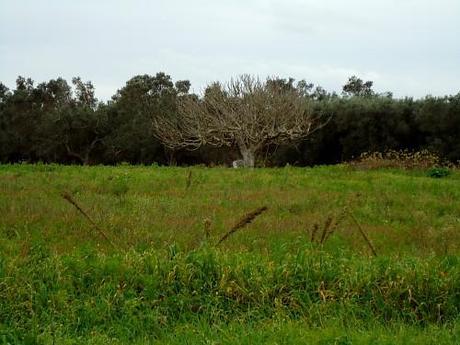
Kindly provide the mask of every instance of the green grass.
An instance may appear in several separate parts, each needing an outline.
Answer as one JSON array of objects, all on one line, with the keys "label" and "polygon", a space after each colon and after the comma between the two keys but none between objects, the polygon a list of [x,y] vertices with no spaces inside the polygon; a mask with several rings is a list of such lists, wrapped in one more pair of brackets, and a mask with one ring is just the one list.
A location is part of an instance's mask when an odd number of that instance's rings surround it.
[{"label": "green grass", "polygon": [[[219,168],[99,167],[75,167],[52,165],[0,165],[0,343],[79,344],[141,344],[156,343],[277,344],[300,343],[327,344],[460,344],[460,172],[454,171],[445,178],[431,179],[424,171],[358,170],[345,166],[243,170]],[[217,241],[245,215],[263,205],[269,209],[216,247]],[[311,242],[311,229],[317,224],[320,234],[328,218],[339,220],[336,230],[323,245]],[[61,192],[68,192],[116,246],[111,246],[70,203],[62,198]],[[356,218],[375,246],[378,256],[373,258],[352,217]],[[205,235],[205,221],[209,224],[210,237]]]}]

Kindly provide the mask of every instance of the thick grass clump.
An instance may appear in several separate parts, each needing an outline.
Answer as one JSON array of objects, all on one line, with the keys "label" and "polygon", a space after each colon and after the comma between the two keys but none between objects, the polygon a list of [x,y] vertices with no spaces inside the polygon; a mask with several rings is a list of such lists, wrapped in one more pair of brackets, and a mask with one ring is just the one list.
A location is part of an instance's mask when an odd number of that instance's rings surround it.
[{"label": "thick grass clump", "polygon": [[83,339],[97,333],[118,339],[133,340],[148,336],[159,339],[173,329],[187,323],[203,322],[209,325],[216,324],[265,322],[276,319],[297,320],[314,329],[334,322],[346,327],[362,327],[370,319],[373,324],[388,325],[398,323],[410,326],[448,325],[458,320],[460,309],[460,267],[458,257],[424,258],[407,257],[398,259],[380,258],[368,259],[344,253],[328,253],[306,245],[292,253],[281,250],[269,256],[225,252],[206,246],[190,252],[181,251],[175,245],[164,251],[129,252],[109,255],[101,254],[91,249],[70,255],[52,255],[43,244],[34,246],[26,258],[12,260],[2,257],[0,276],[0,323],[9,338],[22,340],[52,337]]}]

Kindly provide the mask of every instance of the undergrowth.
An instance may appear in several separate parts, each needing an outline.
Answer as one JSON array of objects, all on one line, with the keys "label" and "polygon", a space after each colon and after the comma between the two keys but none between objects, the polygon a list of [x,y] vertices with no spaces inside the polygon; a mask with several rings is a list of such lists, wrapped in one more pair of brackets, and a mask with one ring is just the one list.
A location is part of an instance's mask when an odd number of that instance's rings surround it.
[{"label": "undergrowth", "polygon": [[0,325],[9,332],[8,337],[20,341],[50,337],[86,338],[97,332],[118,339],[133,340],[148,335],[153,339],[158,338],[179,325],[199,321],[209,324],[240,322],[250,323],[278,319],[299,320],[313,328],[335,321],[347,327],[362,325],[368,320],[384,325],[397,323],[413,326],[445,325],[458,320],[460,308],[460,273],[459,258],[455,256],[440,258],[368,258],[344,252],[329,253],[312,244],[306,245],[293,252],[280,249],[267,255],[233,253],[204,246],[189,252],[182,250],[175,245],[163,251],[130,252],[106,255],[89,248],[73,254],[57,256],[50,253],[45,244],[36,244],[26,257],[13,259],[2,257],[0,273]]},{"label": "undergrowth", "polygon": [[380,169],[356,169],[347,165],[313,168],[255,169],[131,167],[67,167],[55,165],[0,165],[0,344],[188,344],[192,343],[241,344],[456,344],[460,343],[460,292],[459,171],[453,167],[444,178],[435,180],[425,168],[403,169],[391,167]]},{"label": "undergrowth", "polygon": [[359,158],[349,163],[351,165],[356,167],[370,169],[387,168],[410,169],[432,169],[446,167],[453,167],[453,164],[442,160],[437,154],[427,150],[415,151],[415,152],[407,150],[389,150],[382,152],[365,152],[359,156]]}]

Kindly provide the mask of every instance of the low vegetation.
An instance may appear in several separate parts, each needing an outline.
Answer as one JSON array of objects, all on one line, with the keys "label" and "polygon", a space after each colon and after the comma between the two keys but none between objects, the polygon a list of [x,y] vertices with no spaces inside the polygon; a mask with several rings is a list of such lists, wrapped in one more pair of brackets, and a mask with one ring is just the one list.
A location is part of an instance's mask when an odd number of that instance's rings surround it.
[{"label": "low vegetation", "polygon": [[308,169],[294,168],[257,169],[136,167],[125,165],[114,167],[39,165],[0,165],[0,344],[23,344],[210,343],[262,343],[365,344],[427,344],[452,344],[460,342],[460,203],[459,172],[453,167],[448,175],[433,179],[426,169],[379,168],[370,170],[352,164]]}]

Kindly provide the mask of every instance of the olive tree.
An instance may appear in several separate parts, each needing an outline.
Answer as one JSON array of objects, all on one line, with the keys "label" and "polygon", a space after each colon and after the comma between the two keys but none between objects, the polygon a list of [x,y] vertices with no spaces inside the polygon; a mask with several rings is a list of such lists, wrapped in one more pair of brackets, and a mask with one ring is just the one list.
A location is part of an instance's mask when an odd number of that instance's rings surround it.
[{"label": "olive tree", "polygon": [[206,145],[217,147],[225,146],[236,147],[239,151],[245,166],[253,168],[261,153],[270,145],[292,144],[305,138],[313,132],[324,125],[323,117],[314,113],[310,99],[292,85],[292,80],[275,79],[269,78],[264,81],[248,75],[243,75],[225,84],[214,83],[207,87],[202,98],[192,95],[177,95],[177,110],[175,115],[158,113],[152,115],[154,135],[167,147],[173,150],[183,149],[194,150]]}]

